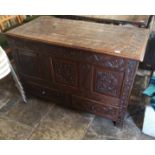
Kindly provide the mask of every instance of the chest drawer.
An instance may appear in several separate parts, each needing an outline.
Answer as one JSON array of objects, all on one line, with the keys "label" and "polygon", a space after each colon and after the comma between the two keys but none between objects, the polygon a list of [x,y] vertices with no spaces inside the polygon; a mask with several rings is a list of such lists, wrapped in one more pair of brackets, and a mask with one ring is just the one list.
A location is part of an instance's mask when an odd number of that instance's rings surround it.
[{"label": "chest drawer", "polygon": [[87,111],[95,114],[98,115],[106,117],[110,119],[113,119],[114,121],[117,120],[119,113],[119,108],[108,105],[99,104],[101,103],[99,102],[95,102],[97,101],[87,99],[85,98],[74,96],[72,96],[72,102],[71,106],[77,109]]},{"label": "chest drawer", "polygon": [[63,93],[54,89],[51,89],[43,87],[33,83],[34,84],[30,83],[23,83],[25,91],[29,94],[31,94],[40,98],[55,102],[57,103],[64,104],[69,102],[69,97],[67,93]]}]

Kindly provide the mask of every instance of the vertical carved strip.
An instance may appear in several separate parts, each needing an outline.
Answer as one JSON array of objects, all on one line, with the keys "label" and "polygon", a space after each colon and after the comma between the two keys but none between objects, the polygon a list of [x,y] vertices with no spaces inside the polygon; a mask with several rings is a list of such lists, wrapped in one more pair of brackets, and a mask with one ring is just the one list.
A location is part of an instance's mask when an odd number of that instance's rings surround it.
[{"label": "vertical carved strip", "polygon": [[126,71],[125,80],[124,82],[122,94],[120,102],[120,109],[118,121],[116,122],[118,126],[123,126],[123,122],[127,107],[129,98],[131,91],[135,76],[138,65],[138,62],[137,61],[129,60],[128,63],[127,69]]}]

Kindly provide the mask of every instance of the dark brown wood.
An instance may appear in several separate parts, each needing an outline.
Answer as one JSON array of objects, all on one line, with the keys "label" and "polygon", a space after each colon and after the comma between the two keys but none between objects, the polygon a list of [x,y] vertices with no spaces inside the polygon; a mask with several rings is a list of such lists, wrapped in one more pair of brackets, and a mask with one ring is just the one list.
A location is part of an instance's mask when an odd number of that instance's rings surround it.
[{"label": "dark brown wood", "polygon": [[144,59],[144,60],[140,65],[140,67],[144,69],[148,69],[152,71],[152,72],[155,71],[155,17],[153,17],[150,30],[150,36],[147,46],[146,53]]},{"label": "dark brown wood", "polygon": [[[130,93],[139,61],[142,60],[143,50],[147,42],[148,32],[147,30],[139,31],[139,29],[123,29],[122,38],[124,38],[126,33],[130,39],[129,44],[125,52],[123,50],[127,43],[119,41],[120,36],[117,28],[112,26],[110,29],[99,24],[74,21],[73,23],[69,20],[64,20],[47,17],[42,17],[25,25],[10,31],[6,34],[10,45],[12,48],[18,72],[26,93],[32,94],[44,99],[51,100],[60,104],[63,104],[67,106],[86,111],[102,116],[106,117],[116,122],[117,125],[122,125],[127,106]],[[116,46],[116,44],[121,46],[117,48],[122,48],[122,54],[115,54],[109,51],[111,45]],[[46,24],[46,31],[41,27]],[[82,28],[78,28],[80,24]],[[114,32],[112,28],[116,28]],[[115,42],[112,38],[116,38]],[[97,42],[94,41],[96,37]],[[27,26],[31,26],[28,29]],[[76,31],[73,29],[77,28]]]}]

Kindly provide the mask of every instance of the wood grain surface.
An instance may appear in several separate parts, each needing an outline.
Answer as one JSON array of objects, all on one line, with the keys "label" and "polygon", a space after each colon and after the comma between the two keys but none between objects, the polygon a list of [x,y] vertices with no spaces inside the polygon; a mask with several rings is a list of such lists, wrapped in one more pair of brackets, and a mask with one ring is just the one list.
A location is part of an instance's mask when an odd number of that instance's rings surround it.
[{"label": "wood grain surface", "polygon": [[27,38],[32,40],[36,40],[52,44],[59,45],[76,48],[80,49],[87,50],[94,52],[107,54],[135,60],[142,61],[144,57],[146,45],[148,40],[149,30],[141,28],[141,29],[134,27],[128,27],[112,25],[103,24],[83,21],[79,21],[66,19],[59,19],[54,17],[46,16],[42,16],[30,22],[9,31],[5,34],[23,38]]},{"label": "wood grain surface", "polygon": [[151,16],[147,15],[82,15],[82,17],[85,17],[94,19],[98,19],[110,21],[118,21],[122,22],[120,21],[124,22],[122,21],[126,22],[135,23],[139,24],[138,23],[142,25],[147,25],[148,21],[149,21],[149,17]]},{"label": "wood grain surface", "polygon": [[80,20],[92,22],[103,23],[107,24],[122,25],[129,25],[141,28],[148,28],[150,27],[150,23],[152,20],[152,15],[53,15],[56,17],[70,19],[76,20]]}]

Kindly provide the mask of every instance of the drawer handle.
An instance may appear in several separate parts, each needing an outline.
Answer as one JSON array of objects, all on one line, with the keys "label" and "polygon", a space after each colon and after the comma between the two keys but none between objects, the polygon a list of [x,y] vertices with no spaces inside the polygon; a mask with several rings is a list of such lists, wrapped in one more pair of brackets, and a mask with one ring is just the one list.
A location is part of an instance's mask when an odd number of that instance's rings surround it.
[{"label": "drawer handle", "polygon": [[47,93],[44,91],[42,91],[42,95],[45,95]]}]

